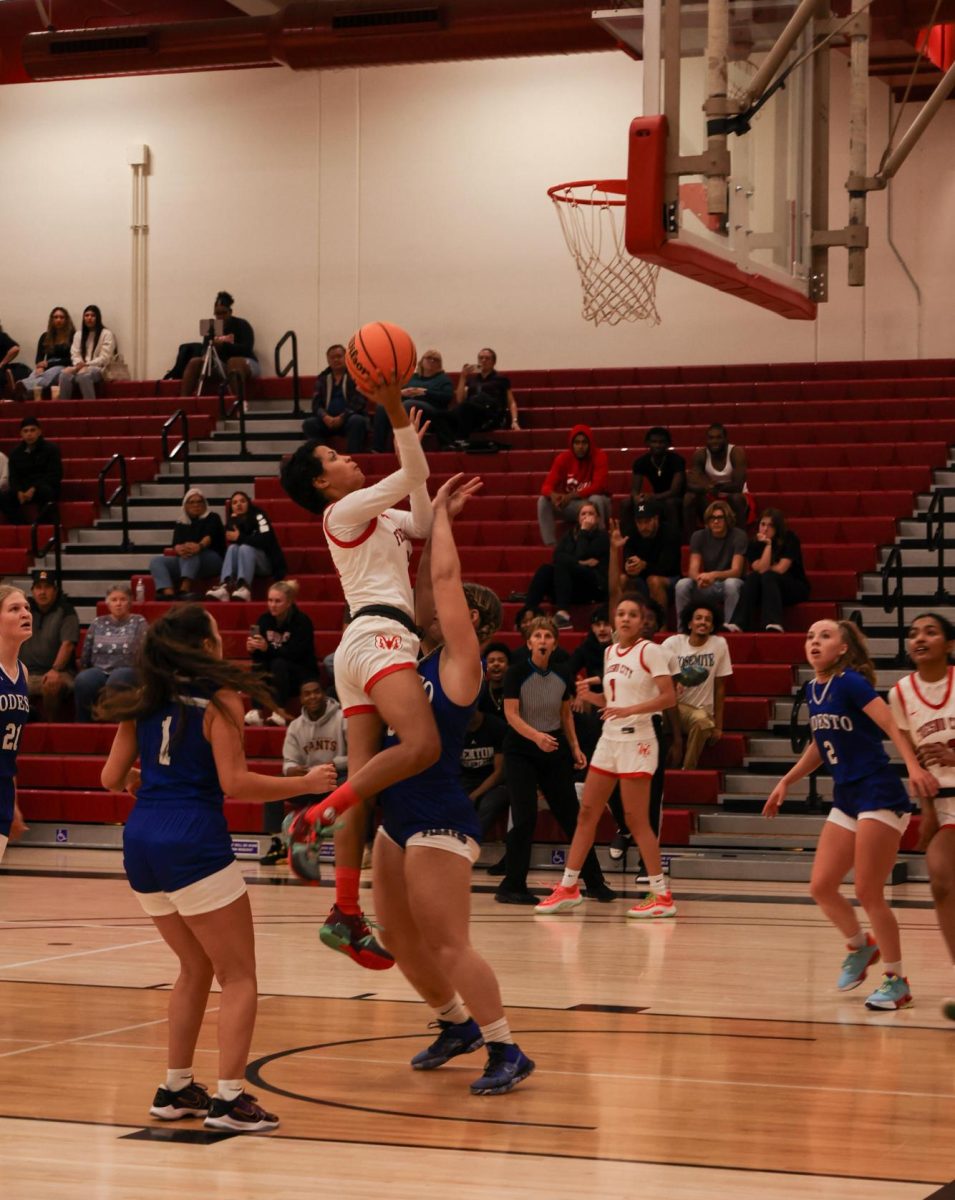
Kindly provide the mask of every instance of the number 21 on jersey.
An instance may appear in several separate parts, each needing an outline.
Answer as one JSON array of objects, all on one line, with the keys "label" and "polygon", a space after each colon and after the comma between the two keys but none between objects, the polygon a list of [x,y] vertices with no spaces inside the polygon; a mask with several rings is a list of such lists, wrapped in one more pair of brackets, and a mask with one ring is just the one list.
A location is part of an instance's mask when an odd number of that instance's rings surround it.
[{"label": "number 21 on jersey", "polygon": [[0,750],[17,752],[19,742],[23,727],[23,724],[9,723],[5,728]]}]

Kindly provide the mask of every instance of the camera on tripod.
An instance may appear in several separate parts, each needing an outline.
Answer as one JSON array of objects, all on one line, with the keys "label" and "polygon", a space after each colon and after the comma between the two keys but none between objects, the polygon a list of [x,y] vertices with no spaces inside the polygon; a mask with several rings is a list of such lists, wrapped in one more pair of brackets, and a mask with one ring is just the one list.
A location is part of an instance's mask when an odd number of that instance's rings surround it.
[{"label": "camera on tripod", "polygon": [[200,396],[207,382],[218,384],[220,394],[224,394],[227,383],[227,373],[216,347],[214,339],[225,335],[225,320],[213,318],[200,320],[199,328],[203,341],[203,360],[195,395]]},{"label": "camera on tripod", "polygon": [[221,319],[202,319],[199,323],[199,331],[204,343],[210,342],[213,338],[224,336],[225,332],[225,321]]}]

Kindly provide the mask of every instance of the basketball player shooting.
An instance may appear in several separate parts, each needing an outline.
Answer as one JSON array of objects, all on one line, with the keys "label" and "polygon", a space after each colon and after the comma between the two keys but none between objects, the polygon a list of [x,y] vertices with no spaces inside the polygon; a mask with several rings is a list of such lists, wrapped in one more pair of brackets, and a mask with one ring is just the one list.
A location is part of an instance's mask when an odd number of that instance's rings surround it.
[{"label": "basketball player shooting", "polygon": [[[344,821],[336,833],[336,903],[322,931],[322,940],[371,970],[392,967],[394,959],[377,944],[362,916],[358,900],[365,822],[364,802],[381,790],[426,769],[440,758],[440,742],[433,714],[416,668],[420,634],[414,620],[414,603],[409,571],[412,538],[427,538],[433,514],[426,486],[429,469],[420,441],[426,429],[417,413],[411,420],[402,405],[400,375],[363,383],[362,390],[375,402],[384,406],[392,423],[400,469],[369,487],[356,461],[312,440],[299,448],[282,468],[282,486],[290,498],[310,512],[322,515],[325,534],[352,618],[335,653],[335,684],[348,726],[348,780],[299,816],[289,832],[290,845],[316,842],[322,828]],[[393,730],[399,741],[380,750],[385,726]],[[410,512],[391,507],[409,496]]]}]

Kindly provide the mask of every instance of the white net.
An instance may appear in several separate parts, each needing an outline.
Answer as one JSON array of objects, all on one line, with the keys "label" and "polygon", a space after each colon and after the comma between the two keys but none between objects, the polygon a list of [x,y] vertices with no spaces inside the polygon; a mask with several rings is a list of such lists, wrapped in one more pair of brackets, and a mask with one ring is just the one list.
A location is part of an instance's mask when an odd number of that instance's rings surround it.
[{"label": "white net", "polygon": [[653,325],[661,323],[654,297],[660,267],[630,256],[624,243],[624,204],[622,182],[619,192],[607,192],[607,181],[563,185],[550,189],[563,234],[578,271],[583,293],[582,317],[596,324],[644,320]]}]

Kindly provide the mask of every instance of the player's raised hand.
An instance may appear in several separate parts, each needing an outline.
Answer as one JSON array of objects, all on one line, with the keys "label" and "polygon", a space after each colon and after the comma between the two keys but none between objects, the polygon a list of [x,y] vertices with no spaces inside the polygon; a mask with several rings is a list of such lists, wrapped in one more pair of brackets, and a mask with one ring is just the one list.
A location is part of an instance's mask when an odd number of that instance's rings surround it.
[{"label": "player's raised hand", "polygon": [[483,485],[483,481],[478,477],[473,477],[466,482],[461,483],[464,478],[464,473],[457,473],[438,489],[432,502],[434,509],[445,508],[451,520],[460,513],[466,504],[480,489]]},{"label": "player's raised hand", "polygon": [[627,540],[622,533],[617,519],[611,518],[608,523],[608,529],[611,546],[617,549],[622,549],[625,545]]},{"label": "player's raised hand", "polygon": [[424,436],[428,431],[430,427],[430,420],[425,419],[423,411],[415,407],[411,407],[409,411],[409,418],[418,435],[419,442],[423,441]]}]

